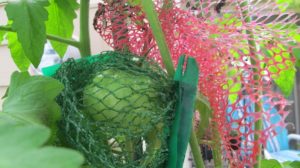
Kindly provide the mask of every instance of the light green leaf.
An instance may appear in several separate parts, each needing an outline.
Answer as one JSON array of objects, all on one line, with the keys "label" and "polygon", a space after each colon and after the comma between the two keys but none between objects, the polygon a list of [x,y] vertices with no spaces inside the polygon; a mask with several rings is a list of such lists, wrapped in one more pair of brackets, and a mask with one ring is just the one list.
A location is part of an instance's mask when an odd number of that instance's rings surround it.
[{"label": "light green leaf", "polygon": [[[47,33],[59,36],[65,38],[69,39],[73,37],[72,36],[74,28],[73,22],[74,20],[77,16],[75,10],[78,9],[79,5],[76,1],[77,0],[50,0],[50,5],[47,9],[49,14],[49,19],[46,23],[47,31]],[[50,42],[52,46],[60,56],[61,57],[63,57],[67,49],[68,45],[61,43],[53,41]]]},{"label": "light green leaf", "polygon": [[[295,66],[292,62],[293,61],[289,61],[286,59],[290,59],[291,55],[285,48],[284,46],[279,44],[278,47],[270,49],[265,49],[267,48],[262,47],[264,55],[268,57],[272,57],[275,59],[270,61],[266,64],[266,68],[272,73],[276,74],[277,75],[272,75],[272,78],[283,94],[287,97],[290,95],[293,89],[294,85],[295,75],[296,71]],[[273,65],[276,63],[276,66]]]},{"label": "light green leaf", "polygon": [[290,163],[289,166],[293,168],[299,168],[300,166],[300,161],[294,161]]},{"label": "light green leaf", "polygon": [[[50,130],[42,125],[30,124],[19,123],[18,121],[7,123],[5,121],[0,123],[0,149],[0,167],[7,168],[17,168],[19,167],[26,168],[79,168],[83,161],[82,155],[75,151],[67,149],[54,147],[42,147],[42,145],[46,143],[50,135]],[[4,115],[0,115],[0,121],[3,116]]]},{"label": "light green leaf", "polygon": [[16,65],[20,70],[21,71],[27,71],[27,70],[31,63],[28,59],[25,53],[21,44],[18,40],[17,34],[12,32],[9,32],[8,34],[7,32],[8,46],[10,50],[11,55]]},{"label": "light green leaf", "polygon": [[[16,158],[16,163],[15,163],[9,168],[16,168],[16,165],[22,165],[22,168],[75,168],[80,168],[84,160],[82,155],[75,151],[69,149],[50,147],[45,147],[43,148],[29,151],[22,155]],[[32,161],[33,159],[34,157],[34,161]]]},{"label": "light green leaf", "polygon": [[3,40],[4,40],[6,33],[6,31],[0,31],[0,43],[1,45]]},{"label": "light green leaf", "polygon": [[230,79],[227,81],[227,86],[224,86],[224,89],[228,89],[229,90],[229,94],[228,98],[230,103],[232,103],[236,102],[238,98],[238,94],[237,94],[241,89],[242,88],[241,79],[240,77],[236,77],[238,73],[240,73],[237,68],[233,67],[232,68],[232,69],[227,72],[228,77],[233,78],[237,79],[236,80]]},{"label": "light green leaf", "polygon": [[62,84],[53,78],[41,76],[35,76],[28,78],[28,74],[15,72],[11,78],[11,87],[6,98],[3,103],[3,111],[10,114],[18,117],[30,122],[44,124],[48,126],[53,130],[57,129],[56,128],[56,122],[60,117],[60,108],[54,100],[63,88]]},{"label": "light green leaf", "polygon": [[282,166],[277,160],[273,159],[267,160],[268,159],[263,159],[261,162],[261,167],[264,168],[282,168]]},{"label": "light green leaf", "polygon": [[47,10],[44,8],[49,4],[47,0],[20,0],[16,1],[9,1],[5,8],[7,15],[8,19],[12,21],[12,29],[17,32],[18,39],[22,46],[25,54],[35,67],[39,65],[44,49],[44,45],[46,41],[46,30],[45,21],[47,20],[48,16]]},{"label": "light green leaf", "polygon": [[1,98],[3,99],[7,97],[9,93],[10,92],[14,92],[14,90],[28,79],[30,78],[30,74],[26,71],[27,72],[21,72],[20,75],[16,75],[16,73],[13,74],[11,78],[11,83],[9,87],[7,89],[3,97]]},{"label": "light green leaf", "polygon": [[293,67],[290,68],[286,70],[283,70],[280,72],[278,77],[274,78],[274,80],[276,84],[280,89],[281,91],[286,97],[290,95],[292,91],[294,86],[294,81],[295,79],[296,69]]},{"label": "light green leaf", "polygon": [[299,13],[300,11],[300,1],[298,0],[277,0],[278,5],[279,3],[279,7],[282,11],[291,10],[295,12],[295,13]]},{"label": "light green leaf", "polygon": [[282,164],[283,168],[294,168],[289,165],[293,162],[289,161],[284,162]]},{"label": "light green leaf", "polygon": [[[14,124],[7,124],[5,123],[0,125],[0,130],[1,134],[0,139],[0,155],[7,155],[4,158],[9,157],[13,157],[17,154],[23,153],[32,148],[35,148],[40,146],[44,144],[50,136],[50,130],[47,128],[43,126],[39,126],[32,124],[18,124],[17,122]],[[12,145],[14,148],[14,150],[12,150]],[[0,159],[4,159],[2,156]]]},{"label": "light green leaf", "polygon": [[8,94],[10,95],[14,94],[12,93],[15,92],[17,88],[23,84],[29,79],[30,79],[30,74],[26,71],[27,72],[16,73],[18,72],[13,73],[11,77],[11,82],[10,82]]}]

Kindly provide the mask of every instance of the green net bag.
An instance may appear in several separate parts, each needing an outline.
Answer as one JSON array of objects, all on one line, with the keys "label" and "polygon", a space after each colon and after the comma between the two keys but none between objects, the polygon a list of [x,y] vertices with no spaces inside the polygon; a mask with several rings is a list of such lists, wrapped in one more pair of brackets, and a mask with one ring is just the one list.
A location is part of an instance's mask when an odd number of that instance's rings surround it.
[{"label": "green net bag", "polygon": [[88,59],[70,60],[62,64],[54,76],[57,79],[63,83],[65,88],[58,98],[58,102],[62,108],[63,115],[59,125],[59,130],[58,134],[61,145],[67,146],[78,150],[84,154],[86,158],[87,167],[104,168],[138,167],[153,168],[165,167],[168,152],[167,140],[173,112],[176,101],[174,93],[174,84],[172,79],[153,61],[146,60],[141,57],[137,57],[131,54],[112,51],[102,53],[98,56],[89,57]]}]

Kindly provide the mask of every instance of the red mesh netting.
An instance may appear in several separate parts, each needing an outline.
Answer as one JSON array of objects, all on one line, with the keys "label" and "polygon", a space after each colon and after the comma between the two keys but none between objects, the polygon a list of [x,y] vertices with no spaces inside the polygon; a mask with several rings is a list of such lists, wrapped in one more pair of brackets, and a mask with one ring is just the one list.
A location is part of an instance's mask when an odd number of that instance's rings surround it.
[{"label": "red mesh netting", "polygon": [[[213,110],[213,124],[220,133],[221,141],[224,151],[224,159],[228,159],[232,167],[254,166],[260,143],[265,145],[268,138],[277,134],[279,129],[285,127],[284,120],[287,116],[288,102],[281,94],[272,90],[273,80],[283,73],[294,69],[294,57],[290,54],[294,46],[290,42],[294,40],[288,35],[299,32],[299,29],[285,29],[294,25],[299,20],[294,13],[281,13],[275,2],[269,1],[265,2],[257,0],[243,7],[244,0],[227,0],[225,4],[210,0],[175,0],[172,9],[162,10],[162,0],[155,0],[157,10],[174,64],[180,55],[185,54],[196,58],[200,68],[199,85],[199,91],[207,97]],[[146,54],[160,62],[160,54],[144,14],[139,7],[132,7],[121,0],[119,2],[99,4],[99,8],[94,23],[95,28],[106,42],[112,47],[117,50],[125,49],[142,56]],[[255,131],[255,123],[263,117],[264,130]],[[248,17],[253,19],[250,21],[245,21]]]}]

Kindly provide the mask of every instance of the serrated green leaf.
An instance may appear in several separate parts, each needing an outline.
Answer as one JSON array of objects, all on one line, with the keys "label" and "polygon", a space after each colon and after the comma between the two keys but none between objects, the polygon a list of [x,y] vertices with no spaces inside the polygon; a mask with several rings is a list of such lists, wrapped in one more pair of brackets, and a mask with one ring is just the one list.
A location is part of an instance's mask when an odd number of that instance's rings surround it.
[{"label": "serrated green leaf", "polygon": [[15,33],[9,32],[8,34],[7,32],[8,46],[10,50],[11,55],[14,62],[21,72],[22,71],[27,71],[27,70],[31,63],[26,56],[22,46],[20,42],[18,40],[17,34]]},{"label": "serrated green leaf", "polygon": [[[46,24],[47,33],[59,36],[67,39],[72,38],[72,36],[74,28],[73,22],[74,20],[77,16],[75,11],[78,9],[79,5],[76,1],[77,0],[50,0],[50,5],[47,9],[49,14],[49,18]],[[50,41],[52,46],[59,55],[61,57],[63,57],[67,49],[68,45],[54,41]]]},{"label": "serrated green leaf", "polygon": [[12,95],[13,93],[14,92],[15,92],[17,88],[23,84],[29,79],[30,79],[30,74],[26,71],[27,72],[23,72],[17,73],[19,72],[15,72],[11,75],[11,79],[8,92],[8,95]]},{"label": "serrated green leaf", "polygon": [[21,0],[17,1],[9,1],[5,8],[8,19],[12,22],[12,29],[17,32],[18,39],[22,46],[25,54],[35,67],[39,65],[44,49],[44,45],[46,41],[46,28],[45,23],[48,18],[48,14],[45,8],[48,4],[48,0]]},{"label": "serrated green leaf", "polygon": [[282,165],[277,160],[273,159],[267,160],[268,159],[265,159],[261,160],[261,167],[264,168],[282,168]]},{"label": "serrated green leaf", "polygon": [[15,72],[11,78],[11,87],[8,93],[8,97],[4,100],[3,105],[3,111],[23,119],[24,120],[34,123],[44,124],[50,127],[55,133],[56,127],[56,122],[60,117],[60,109],[55,100],[56,97],[60,92],[63,88],[62,84],[53,78],[41,76],[33,76],[28,78],[28,74],[24,73]]},{"label": "serrated green leaf", "polygon": [[9,93],[9,92],[13,92],[17,87],[23,83],[28,79],[30,78],[30,73],[29,75],[28,71],[24,72],[21,72],[21,75],[16,75],[14,72],[11,78],[11,83],[9,87],[7,89],[3,97],[1,98],[3,99],[7,97]]},{"label": "serrated green leaf", "polygon": [[[0,149],[0,167],[7,168],[16,168],[20,167],[25,168],[79,168],[83,161],[82,155],[77,152],[68,149],[53,147],[40,147],[46,143],[50,135],[49,129],[41,125],[26,123],[13,122],[7,123],[5,119],[4,122],[0,122]],[[0,121],[3,116],[4,115],[0,115]]]}]

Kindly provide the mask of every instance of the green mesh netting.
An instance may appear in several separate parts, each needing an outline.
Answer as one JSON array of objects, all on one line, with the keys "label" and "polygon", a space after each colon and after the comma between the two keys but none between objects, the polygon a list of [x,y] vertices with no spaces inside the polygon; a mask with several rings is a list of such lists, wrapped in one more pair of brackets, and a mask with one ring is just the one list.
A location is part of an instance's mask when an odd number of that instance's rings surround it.
[{"label": "green mesh netting", "polygon": [[77,149],[85,155],[88,167],[107,168],[128,168],[133,167],[154,168],[165,167],[167,157],[168,153],[167,148],[167,140],[169,133],[169,129],[176,100],[173,89],[174,85],[172,80],[156,63],[128,53],[112,52],[103,52],[98,56],[91,57],[87,59],[76,60],[70,60],[62,64],[55,74],[55,78],[62,82],[65,86],[64,90],[58,98],[58,102],[62,108],[63,116],[59,124],[59,139],[61,144]]}]

